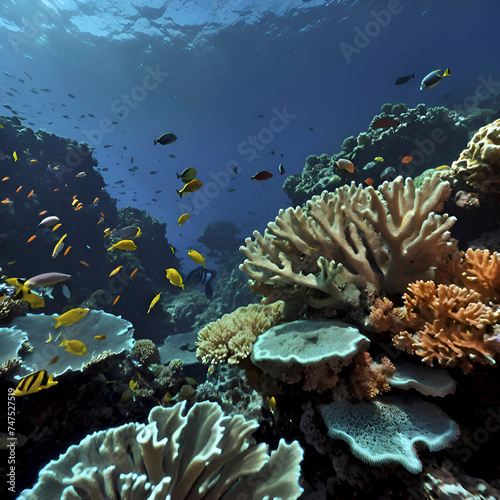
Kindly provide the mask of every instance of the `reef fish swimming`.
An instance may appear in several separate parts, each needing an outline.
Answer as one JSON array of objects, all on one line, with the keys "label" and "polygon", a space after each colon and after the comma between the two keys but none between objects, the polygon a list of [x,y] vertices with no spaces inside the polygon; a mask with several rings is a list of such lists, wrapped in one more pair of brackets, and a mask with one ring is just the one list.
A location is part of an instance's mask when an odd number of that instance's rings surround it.
[{"label": "reef fish swimming", "polygon": [[157,143],[161,145],[165,145],[170,144],[174,142],[178,139],[173,133],[166,133],[162,135],[156,140],[154,140],[154,145],[158,144]]},{"label": "reef fish swimming", "polygon": [[161,292],[160,292],[153,298],[150,304],[148,309],[147,314],[149,314],[150,310],[154,307],[159,300],[161,295]]},{"label": "reef fish swimming", "polygon": [[112,251],[110,250],[117,249],[127,251],[132,251],[137,249],[137,247],[133,241],[131,240],[122,240],[112,245],[109,249],[108,247],[107,251]]},{"label": "reef fish swimming", "polygon": [[187,168],[180,174],[176,173],[178,179],[179,178],[183,181],[181,182],[187,183],[195,179],[196,178],[197,172],[196,168],[192,167],[189,168]]},{"label": "reef fish swimming", "polygon": [[53,374],[48,375],[45,370],[40,370],[29,375],[23,378],[18,385],[13,393],[14,396],[23,396],[35,393],[41,390],[46,389],[58,384],[58,382],[53,380]]},{"label": "reef fish swimming", "polygon": [[68,279],[72,276],[71,275],[55,272],[51,272],[38,275],[28,279],[25,284],[28,288],[43,287],[51,286]]},{"label": "reef fish swimming", "polygon": [[198,252],[194,250],[188,250],[188,254],[192,261],[193,261],[198,264],[202,264],[204,268],[205,266],[205,258]]},{"label": "reef fish swimming", "polygon": [[170,283],[183,289],[184,291],[184,286],[181,275],[180,275],[178,271],[173,268],[168,268],[170,269],[166,269],[166,275],[167,279],[169,279]]},{"label": "reef fish swimming", "polygon": [[182,195],[186,193],[193,193],[199,190],[203,185],[201,181],[197,179],[193,179],[193,180],[185,184],[185,186],[181,189],[183,190],[176,190],[178,195],[182,198]]},{"label": "reef fish swimming", "polygon": [[88,314],[89,310],[88,308],[75,308],[68,311],[61,315],[57,316],[53,316],[55,323],[54,327],[57,329],[61,326],[69,326],[81,320]]},{"label": "reef fish swimming", "polygon": [[264,181],[269,179],[273,177],[273,175],[271,172],[264,170],[259,172],[253,176],[250,177],[250,180]]},{"label": "reef fish swimming", "polygon": [[441,69],[436,70],[432,72],[425,76],[421,83],[420,90],[426,90],[432,88],[438,84],[445,76],[449,76],[451,75],[449,67],[443,73]]},{"label": "reef fish swimming", "polygon": [[87,354],[87,350],[85,345],[83,342],[76,340],[69,340],[69,341],[65,338],[64,337],[60,345],[61,346],[66,347],[65,351],[69,352],[70,354],[77,355],[85,355]]}]

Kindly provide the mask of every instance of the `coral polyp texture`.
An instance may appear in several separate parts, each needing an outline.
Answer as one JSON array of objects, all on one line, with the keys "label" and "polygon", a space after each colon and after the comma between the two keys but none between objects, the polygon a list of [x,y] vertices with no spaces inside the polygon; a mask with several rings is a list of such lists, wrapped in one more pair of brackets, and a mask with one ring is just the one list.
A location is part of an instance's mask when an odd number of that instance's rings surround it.
[{"label": "coral polyp texture", "polygon": [[269,302],[299,298],[307,305],[317,308],[327,306],[346,307],[356,301],[356,295],[370,287],[378,291],[384,290],[390,293],[403,292],[408,284],[418,279],[432,279],[436,268],[444,258],[452,254],[457,246],[449,231],[455,221],[454,217],[436,214],[450,194],[450,184],[442,180],[437,173],[430,178],[426,178],[418,188],[412,179],[399,177],[392,182],[384,182],[377,190],[359,185],[342,186],[331,193],[325,192],[307,202],[305,210],[300,207],[281,210],[273,223],[269,223],[264,235],[254,231],[254,240],[246,238],[246,246],[239,247],[247,259],[239,268],[251,278],[250,286],[257,293],[264,295]]},{"label": "coral polyp texture", "polygon": [[480,294],[472,290],[454,285],[437,285],[433,282],[418,281],[407,286],[409,293],[404,295],[404,308],[401,312],[403,320],[412,332],[406,330],[396,334],[393,339],[394,345],[420,357],[431,366],[435,361],[444,366],[458,366],[466,373],[470,372],[474,363],[496,365],[495,357],[500,351],[500,344],[496,335],[487,333],[487,327],[500,321],[500,314],[498,307],[482,303]]},{"label": "coral polyp texture", "polygon": [[493,122],[479,129],[469,143],[467,149],[463,150],[458,159],[452,165],[457,177],[468,183],[472,188],[481,193],[493,194],[497,195],[500,189],[500,118]]},{"label": "coral polyp texture", "polygon": [[170,408],[156,407],[149,413],[148,424],[131,423],[89,435],[41,470],[38,481],[32,489],[23,491],[19,498],[23,500],[52,500],[56,498],[84,499],[88,498],[143,499],[218,499],[233,500],[245,498],[260,499],[297,499],[303,491],[298,482],[303,451],[296,440],[289,445],[281,438],[278,448],[269,454],[266,444],[253,444],[251,435],[259,425],[255,420],[246,421],[242,416],[229,417],[224,415],[217,403],[196,403],[186,414],[184,402]]},{"label": "coral polyp texture", "polygon": [[196,356],[205,364],[209,363],[213,364],[224,362],[231,364],[237,364],[252,353],[252,345],[259,334],[265,331],[278,323],[281,317],[283,306],[282,301],[274,304],[266,305],[252,304],[246,307],[241,307],[232,313],[226,314],[216,321],[209,324],[200,331],[198,335],[197,349]]}]

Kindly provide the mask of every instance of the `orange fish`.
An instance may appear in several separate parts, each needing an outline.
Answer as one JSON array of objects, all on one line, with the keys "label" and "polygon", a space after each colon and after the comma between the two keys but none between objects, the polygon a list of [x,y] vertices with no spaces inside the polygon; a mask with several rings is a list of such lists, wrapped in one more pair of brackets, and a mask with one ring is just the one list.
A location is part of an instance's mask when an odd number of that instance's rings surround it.
[{"label": "orange fish", "polygon": [[97,196],[93,202],[93,206],[94,205],[99,201],[99,199]]},{"label": "orange fish", "polygon": [[31,236],[28,240],[27,243],[29,243],[35,239],[36,237],[36,235]]},{"label": "orange fish", "polygon": [[0,202],[3,204],[13,204],[13,202],[8,198],[5,199]]},{"label": "orange fish", "polygon": [[15,263],[16,261],[15,260],[13,261],[8,262],[7,266],[8,265],[11,265]]},{"label": "orange fish", "polygon": [[9,179],[10,177],[7,176],[3,178],[2,181],[5,181]]},{"label": "orange fish", "polygon": [[29,194],[27,195],[27,199],[28,198],[34,194],[34,190],[31,190]]},{"label": "orange fish", "polygon": [[59,227],[63,224],[59,223],[57,224],[53,227],[52,231],[54,231],[59,228]]},{"label": "orange fish", "polygon": [[104,335],[97,335],[93,337],[96,339],[101,340],[107,339],[106,338],[106,336]]},{"label": "orange fish", "polygon": [[36,159],[32,159],[31,158],[30,163],[37,163],[37,160]]},{"label": "orange fish", "polygon": [[104,212],[100,212],[100,213],[102,217],[107,217],[102,213]]},{"label": "orange fish", "polygon": [[75,207],[75,211],[77,211],[83,208],[83,205],[81,204]]},{"label": "orange fish", "polygon": [[64,255],[64,256],[68,254],[68,253],[72,247],[73,246],[68,246],[63,255]]},{"label": "orange fish", "polygon": [[137,268],[135,269],[134,269],[130,275],[130,277],[133,277],[138,270],[138,268]]},{"label": "orange fish", "polygon": [[410,156],[406,156],[401,160],[401,164],[402,163],[406,164],[411,162],[412,161],[412,157]]},{"label": "orange fish", "polygon": [[90,267],[89,264],[88,264],[84,261],[79,261],[80,263],[87,267]]},{"label": "orange fish", "polygon": [[118,295],[115,299],[112,305],[114,306],[118,301],[120,297],[120,295]]},{"label": "orange fish", "polygon": [[55,188],[54,191],[55,192],[59,190],[59,188]]},{"label": "orange fish", "polygon": [[59,356],[57,355],[52,358],[52,359],[48,364],[48,365],[52,365],[56,363],[59,359]]},{"label": "orange fish", "polygon": [[39,213],[40,216],[46,214],[47,212],[47,210],[45,210]]},{"label": "orange fish", "polygon": [[365,178],[365,182],[368,186],[372,186],[372,185],[374,181],[375,180],[371,178],[367,178],[366,180]]},{"label": "orange fish", "polygon": [[72,198],[74,201],[77,197],[77,195],[74,195]]},{"label": "orange fish", "polygon": [[347,172],[352,173],[354,172],[354,166],[352,162],[346,159],[341,158],[337,162],[337,167],[342,170],[346,170]]},{"label": "orange fish", "polygon": [[18,187],[16,191],[16,193],[20,191],[22,189],[22,185]]}]

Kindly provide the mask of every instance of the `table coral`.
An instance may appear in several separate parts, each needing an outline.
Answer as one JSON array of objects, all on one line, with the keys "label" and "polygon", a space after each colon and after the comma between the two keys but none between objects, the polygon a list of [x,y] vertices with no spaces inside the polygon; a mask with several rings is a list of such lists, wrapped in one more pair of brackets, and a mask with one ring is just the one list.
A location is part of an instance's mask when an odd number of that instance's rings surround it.
[{"label": "table coral", "polygon": [[242,416],[226,417],[217,403],[196,403],[187,413],[183,402],[171,408],[155,407],[150,413],[147,424],[131,423],[92,434],[83,439],[79,445],[72,445],[57,461],[52,461],[40,472],[38,481],[32,489],[23,491],[19,498],[23,500],[65,498],[81,499],[85,498],[150,499],[218,498],[233,499],[247,497],[276,499],[280,498],[297,499],[303,491],[298,482],[303,451],[296,440],[289,445],[282,439],[275,451],[269,453],[266,444],[254,445],[250,436],[259,425],[255,420],[246,421]]},{"label": "table coral", "polygon": [[472,363],[495,364],[495,356],[498,352],[498,343],[486,333],[486,327],[499,321],[500,313],[496,307],[482,303],[480,293],[454,285],[437,285],[433,282],[418,281],[408,286],[409,293],[404,295],[404,309],[400,310],[404,322],[412,325],[413,334],[406,330],[396,334],[393,339],[395,346],[421,357],[427,364],[432,365],[434,361],[446,366],[458,366],[467,374],[473,367]]},{"label": "table coral", "polygon": [[236,364],[250,354],[252,350],[252,346],[258,335],[278,323],[282,313],[283,303],[279,302],[271,305],[261,305],[253,304],[246,307],[240,307],[235,311],[209,324],[199,332],[197,345],[198,347],[196,355],[203,363],[215,364],[225,361],[230,364]]},{"label": "table coral", "polygon": [[356,301],[353,286],[360,292],[370,286],[379,291],[402,292],[410,282],[423,277],[432,278],[435,267],[444,258],[454,252],[456,243],[450,236],[449,230],[455,221],[454,217],[436,214],[450,194],[450,186],[436,174],[431,178],[426,178],[418,190],[412,179],[399,177],[394,182],[384,182],[377,190],[359,185],[342,186],[332,193],[324,192],[308,201],[306,210],[300,207],[281,210],[275,220],[269,223],[264,235],[254,231],[254,240],[248,238],[240,249],[247,258],[239,268],[252,279],[251,286],[253,290],[266,296],[268,302],[279,299],[290,300],[296,295],[300,295],[306,305],[318,308],[332,305],[341,308]]},{"label": "table coral", "polygon": [[457,177],[466,182],[475,190],[481,193],[497,195],[500,189],[500,118],[480,129],[468,144],[467,149],[463,150],[458,159],[451,165]]}]

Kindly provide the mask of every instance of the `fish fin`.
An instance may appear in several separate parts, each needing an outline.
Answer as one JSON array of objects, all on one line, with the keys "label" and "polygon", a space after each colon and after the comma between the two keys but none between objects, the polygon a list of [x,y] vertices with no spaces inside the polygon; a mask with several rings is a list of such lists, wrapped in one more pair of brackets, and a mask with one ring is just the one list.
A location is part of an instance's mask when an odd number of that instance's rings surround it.
[{"label": "fish fin", "polygon": [[176,190],[178,195],[182,198],[182,193],[178,190]]},{"label": "fish fin", "polygon": [[158,144],[157,143],[156,139],[155,141],[154,139],[154,145]]},{"label": "fish fin", "polygon": [[450,70],[448,67],[443,75],[444,76],[450,76],[451,74]]}]

